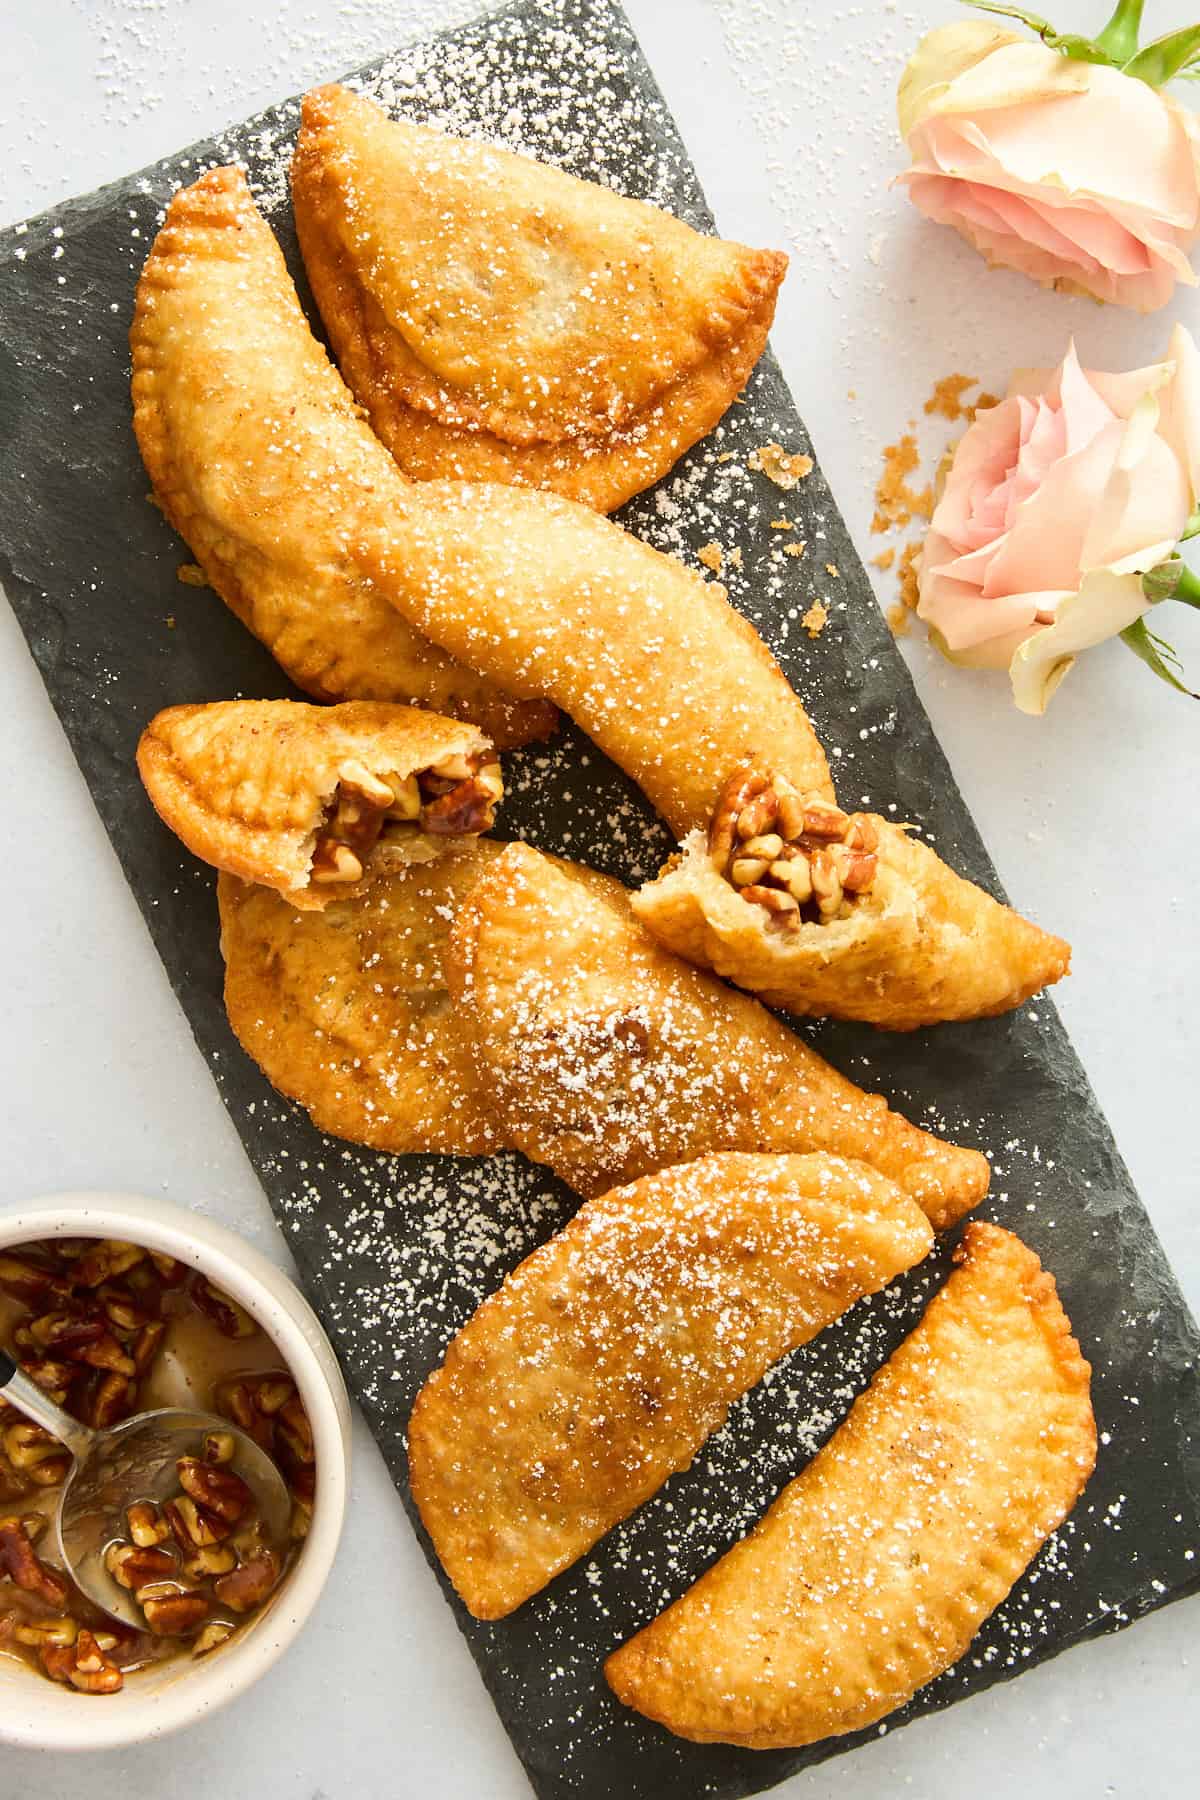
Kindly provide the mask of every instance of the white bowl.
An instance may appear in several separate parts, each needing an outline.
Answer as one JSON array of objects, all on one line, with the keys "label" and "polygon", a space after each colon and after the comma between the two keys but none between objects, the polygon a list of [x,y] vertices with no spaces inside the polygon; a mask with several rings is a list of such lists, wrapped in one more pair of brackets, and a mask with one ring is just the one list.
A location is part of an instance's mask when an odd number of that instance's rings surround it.
[{"label": "white bowl", "polygon": [[291,1568],[273,1597],[230,1643],[200,1660],[182,1656],[132,1675],[118,1694],[100,1697],[79,1694],[8,1657],[0,1657],[0,1743],[63,1751],[96,1751],[154,1739],[203,1718],[239,1695],[264,1674],[300,1633],[320,1594],[333,1563],[343,1524],[348,1486],[351,1424],[348,1398],[336,1358],[310,1306],[284,1274],[255,1249],[208,1219],[160,1200],[121,1194],[74,1192],[34,1199],[0,1215],[0,1249],[35,1239],[88,1236],[120,1238],[166,1253],[201,1271],[242,1306],[270,1336],[296,1382],[313,1430],[317,1481],[312,1525]]}]

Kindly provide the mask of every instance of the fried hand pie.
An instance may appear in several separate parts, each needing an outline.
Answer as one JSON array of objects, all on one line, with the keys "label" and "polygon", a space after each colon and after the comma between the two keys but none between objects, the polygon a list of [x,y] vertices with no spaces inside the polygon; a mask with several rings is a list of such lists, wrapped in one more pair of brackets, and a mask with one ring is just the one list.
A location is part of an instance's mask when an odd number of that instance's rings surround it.
[{"label": "fried hand pie", "polygon": [[144,732],[138,748],[138,769],[157,812],[195,855],[246,880],[275,888],[299,908],[321,908],[332,899],[350,897],[388,868],[436,857],[455,839],[489,830],[502,789],[501,772],[487,739],[473,726],[413,708],[363,701],[323,707],[284,701],[247,701],[176,706],[159,713]]},{"label": "fried hand pie", "polygon": [[323,911],[298,911],[275,891],[220,874],[218,888],[227,1016],[242,1047],[279,1091],[304,1106],[319,1129],[382,1151],[475,1155],[499,1148],[495,1130],[477,1092],[474,1067],[460,1028],[460,1014],[445,988],[443,957],[449,917],[460,897],[501,847],[489,839],[457,840],[437,861],[387,872],[357,899],[336,901]]},{"label": "fried hand pie", "polygon": [[396,502],[405,485],[393,460],[380,445],[324,351],[311,334],[275,239],[257,211],[240,170],[213,169],[174,197],[138,284],[132,333],[134,429],[159,505],[192,550],[208,581],[300,687],[320,700],[358,698],[421,704],[480,725],[502,747],[548,733],[554,713],[542,703],[519,703],[427,641],[388,602],[404,559],[396,531]]},{"label": "fried hand pie", "polygon": [[447,981],[463,1012],[498,1128],[512,1146],[550,1167],[585,1196],[718,1150],[828,1152],[872,1165],[918,1202],[937,1228],[956,1220],[985,1194],[990,1173],[986,1158],[923,1132],[839,1074],[760,1004],[661,949],[637,921],[621,884],[590,871],[551,861],[526,845],[511,845],[482,874],[456,914],[447,952]]},{"label": "fried hand pie", "polygon": [[517,695],[545,697],[570,714],[607,755],[629,774],[678,836],[707,823],[730,771],[767,742],[777,767],[801,789],[834,798],[827,761],[799,698],[752,625],[731,606],[723,588],[580,506],[560,498],[491,485],[429,482],[406,486],[406,587],[389,592],[416,628]]},{"label": "fried hand pie", "polygon": [[788,258],[701,234],[659,209],[505,150],[390,118],[374,104],[338,84],[307,94],[292,169],[293,206],[307,274],[344,376],[407,475],[497,481],[551,489],[606,512],[662,477],[685,450],[711,430],[744,384],[765,345]]},{"label": "fried hand pie", "polygon": [[752,763],[736,771],[726,786],[707,833],[692,832],[662,874],[633,897],[634,912],[667,948],[759,995],[767,1004],[800,1013],[854,1019],[897,1030],[1006,1012],[1068,972],[1071,948],[950,870],[932,849],[878,814],[843,812],[819,796],[801,794],[787,779]]},{"label": "fried hand pie", "polygon": [[1078,1499],[1095,1465],[1096,1430],[1089,1394],[1089,1372],[1049,1275],[1019,1239],[991,1224],[971,1223],[958,1252],[959,1267],[817,1457],[782,1493],[753,1532],[716,1563],[685,1595],[607,1660],[606,1675],[619,1699],[684,1738],[764,1749],[800,1746],[872,1725],[956,1661]]},{"label": "fried hand pie", "polygon": [[586,1203],[562,1231],[527,1258],[451,1341],[444,1362],[418,1394],[408,1429],[411,1490],[443,1565],[469,1610],[479,1618],[502,1618],[545,1585],[691,1461],[734,1403],[779,1357],[807,1342],[862,1296],[926,1256],[934,1237],[924,1213],[892,1184],[865,1166],[826,1156],[728,1154],[665,1170]]}]

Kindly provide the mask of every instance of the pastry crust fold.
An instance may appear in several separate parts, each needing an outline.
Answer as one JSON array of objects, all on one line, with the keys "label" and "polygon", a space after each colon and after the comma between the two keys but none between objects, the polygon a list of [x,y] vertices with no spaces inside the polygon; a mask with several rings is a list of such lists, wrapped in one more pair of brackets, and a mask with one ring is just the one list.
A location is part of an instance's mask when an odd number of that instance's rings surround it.
[{"label": "pastry crust fold", "polygon": [[389,117],[370,101],[335,83],[307,94],[291,173],[298,236],[311,285],[342,371],[384,442],[410,477],[491,480],[550,489],[606,512],[659,479],[688,448],[711,430],[745,383],[765,344],[788,258],[701,234],[659,209],[520,155]]},{"label": "pastry crust fold", "polygon": [[799,787],[833,797],[828,764],[803,705],[753,626],[729,604],[724,589],[569,500],[492,485],[431,482],[406,486],[406,586],[390,594],[414,625],[461,660],[487,672],[514,694],[546,697],[567,712],[636,783],[678,836],[707,821],[730,769],[768,742],[775,765]]},{"label": "pastry crust fold", "polygon": [[1089,1371],[1049,1276],[1019,1239],[991,1224],[971,1223],[959,1252],[960,1266],[824,1448],[782,1493],[754,1531],[716,1563],[685,1595],[607,1660],[606,1675],[619,1699],[683,1737],[762,1749],[796,1747],[865,1727],[886,1716],[954,1662],[1076,1502],[1094,1467],[1097,1434],[1089,1396]]},{"label": "pastry crust fold", "polygon": [[[816,896],[783,915],[767,909],[761,887],[738,888],[724,866],[732,854],[735,871],[754,876],[763,859],[737,855],[761,843],[772,849],[779,834],[713,848],[713,833],[692,832],[662,873],[633,896],[632,908],[656,939],[669,949],[757,994],[768,1005],[803,1014],[858,1020],[897,1031],[1003,1013],[1067,974],[1071,946],[1037,927],[950,869],[931,848],[877,814],[855,814],[849,822],[855,838],[872,845],[864,890],[837,890],[830,917],[817,916]],[[792,864],[776,864],[784,881]]]},{"label": "pastry crust fold", "polygon": [[586,1203],[563,1230],[524,1261],[457,1335],[416,1399],[407,1432],[413,1496],[444,1567],[474,1617],[496,1619],[513,1611],[690,1463],[705,1440],[724,1423],[730,1406],[782,1356],[809,1340],[863,1296],[926,1256],[934,1235],[921,1209],[875,1171],[834,1157],[727,1155],[672,1168]]},{"label": "pastry crust fold", "polygon": [[756,1001],[662,950],[633,916],[626,890],[616,881],[513,844],[491,864],[462,903],[450,934],[446,974],[478,1056],[479,1078],[507,1141],[587,1195],[717,1150],[827,1152],[870,1164],[916,1200],[939,1229],[963,1215],[986,1193],[990,1169],[984,1156],[923,1132],[845,1079]]},{"label": "pastry crust fold", "polygon": [[302,910],[356,895],[387,869],[435,858],[455,839],[488,830],[500,791],[499,769],[486,738],[476,727],[414,708],[359,701],[326,708],[287,701],[244,700],[172,707],[156,715],[141,737],[137,755],[139,773],[158,814],[194,854],[233,875],[274,888]]},{"label": "pastry crust fold", "polygon": [[503,846],[485,838],[457,843],[434,863],[389,872],[357,899],[334,903],[321,912],[297,910],[274,891],[220,874],[218,888],[227,1013],[238,1042],[280,1092],[304,1106],[319,1129],[384,1152],[480,1155],[501,1146],[476,1088],[474,1068],[442,970],[449,916],[462,894]]},{"label": "pastry crust fold", "polygon": [[211,585],[303,690],[322,700],[358,698],[421,704],[478,723],[502,747],[549,733],[554,715],[544,704],[516,702],[493,683],[429,643],[388,602],[404,565],[396,504],[406,484],[309,329],[274,236],[257,211],[240,170],[213,169],[174,197],[138,284],[132,335],[134,430],[159,505],[191,549]]}]

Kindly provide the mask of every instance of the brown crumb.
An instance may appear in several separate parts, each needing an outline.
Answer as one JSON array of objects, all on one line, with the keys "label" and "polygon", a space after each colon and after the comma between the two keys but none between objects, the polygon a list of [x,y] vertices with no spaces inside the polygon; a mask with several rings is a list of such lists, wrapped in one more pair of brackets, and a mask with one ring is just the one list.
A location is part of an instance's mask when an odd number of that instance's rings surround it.
[{"label": "brown crumb", "polygon": [[806,550],[806,540],[798,540],[783,545],[783,549],[785,554],[792,557],[802,557]]},{"label": "brown crumb", "polygon": [[800,622],[813,640],[819,637],[828,620],[828,610],[823,601],[819,599],[813,601]]},{"label": "brown crumb", "polygon": [[718,464],[723,464],[734,459],[736,453],[732,451],[719,453],[715,459]]},{"label": "brown crumb", "polygon": [[717,542],[713,541],[704,545],[697,553],[699,561],[706,567],[715,573],[720,575],[723,565],[723,552],[721,547]]},{"label": "brown crumb", "polygon": [[992,408],[1000,404],[1000,397],[987,392],[980,394],[973,404],[967,408],[964,416],[968,422],[972,422],[980,411]]},{"label": "brown crumb", "polygon": [[898,568],[901,604],[910,611],[915,611],[919,600],[918,570],[916,564],[922,547],[923,539],[917,539],[908,543],[902,551]]},{"label": "brown crumb", "polygon": [[962,403],[962,396],[965,391],[978,385],[978,378],[961,374],[951,374],[936,382],[930,396],[924,404],[924,410],[927,415],[937,414],[949,420],[953,421],[963,418],[965,409]]},{"label": "brown crumb", "polygon": [[203,570],[197,563],[185,562],[177,566],[177,578],[182,584],[198,587],[205,587],[209,584]]},{"label": "brown crumb", "polygon": [[876,511],[871,524],[872,533],[878,533],[908,524],[915,514],[928,519],[933,512],[933,495],[931,486],[917,492],[909,486],[906,477],[918,468],[919,458],[915,435],[906,432],[895,444],[885,447],[883,454],[884,466],[876,490]]},{"label": "brown crumb", "polygon": [[839,571],[837,567],[834,563],[830,562],[825,565],[826,571],[832,578],[839,578]]},{"label": "brown crumb", "polygon": [[814,466],[813,459],[802,453],[788,453],[777,442],[771,442],[751,452],[747,460],[748,467],[753,471],[764,473],[774,484],[786,491],[793,489],[799,482],[810,474]]},{"label": "brown crumb", "polygon": [[909,629],[910,615],[909,609],[903,604],[898,602],[889,607],[886,615],[888,624],[894,636],[898,638],[908,634]]},{"label": "brown crumb", "polygon": [[896,551],[894,547],[888,547],[870,559],[873,566],[883,571],[890,569],[895,559]]},{"label": "brown crumb", "polygon": [[781,531],[789,531],[793,529],[793,522],[784,517],[779,517],[781,518],[770,521],[770,529]]},{"label": "brown crumb", "polygon": [[743,553],[740,546],[735,546],[729,550],[728,556],[731,567],[740,570],[743,565]]}]

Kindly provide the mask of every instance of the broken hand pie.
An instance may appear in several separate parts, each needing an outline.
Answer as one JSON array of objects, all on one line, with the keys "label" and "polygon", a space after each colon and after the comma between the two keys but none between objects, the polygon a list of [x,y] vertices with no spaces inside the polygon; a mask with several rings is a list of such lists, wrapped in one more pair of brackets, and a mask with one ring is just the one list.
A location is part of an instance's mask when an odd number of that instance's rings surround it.
[{"label": "broken hand pie", "polygon": [[826,1156],[729,1154],[673,1168],[585,1203],[566,1228],[522,1262],[457,1335],[416,1399],[408,1429],[410,1478],[415,1501],[446,1571],[474,1616],[497,1619],[514,1610],[691,1462],[704,1440],[723,1424],[730,1406],[782,1356],[814,1337],[864,1294],[875,1291],[928,1254],[934,1235],[922,1211],[892,1184],[865,1166]]},{"label": "broken hand pie", "polygon": [[487,740],[475,727],[412,708],[358,701],[327,708],[286,701],[244,700],[172,707],[154,717],[138,744],[138,769],[158,814],[195,855],[248,881],[275,888],[301,910],[354,894],[388,868],[434,858],[454,839],[488,831],[502,790],[501,771]]},{"label": "broken hand pie", "polygon": [[1095,1466],[1096,1430],[1089,1394],[1089,1372],[1050,1277],[1020,1240],[992,1224],[967,1226],[958,1268],[816,1458],[781,1494],[753,1532],[718,1561],[685,1595],[607,1660],[605,1675],[620,1700],[684,1738],[762,1749],[796,1747],[872,1725],[957,1660],[1049,1536],[1070,1512]]},{"label": "broken hand pie", "polygon": [[962,1217],[987,1191],[990,1167],[983,1156],[925,1133],[844,1078],[760,1004],[661,949],[632,915],[626,890],[616,881],[513,843],[487,867],[458,910],[447,949],[447,978],[476,1054],[479,1079],[504,1139],[587,1195],[713,1151],[824,1151],[870,1164],[917,1200],[937,1228]]},{"label": "broken hand pie", "polygon": [[404,567],[395,506],[406,485],[309,329],[276,241],[255,206],[241,171],[216,168],[174,196],[139,281],[131,337],[135,433],[157,500],[171,523],[187,541],[209,582],[300,688],[322,700],[354,698],[412,702],[476,722],[503,748],[549,732],[554,711],[541,702],[519,703],[427,641],[388,602]]},{"label": "broken hand pie", "polygon": [[711,430],[745,383],[765,344],[787,258],[698,233],[669,214],[525,157],[386,116],[374,103],[335,84],[306,95],[291,179],[297,229],[311,285],[343,373],[383,441],[409,476],[490,480],[548,488],[607,512],[663,476],[683,452]]},{"label": "broken hand pie", "polygon": [[899,1030],[1005,1012],[1068,972],[1071,948],[951,871],[930,848],[878,814],[847,814],[817,795],[800,793],[785,777],[752,763],[738,770],[727,784],[707,832],[692,832],[661,875],[633,896],[632,908],[657,939],[671,950],[758,994],[768,1004],[799,1013],[853,1019]]},{"label": "broken hand pie", "polygon": [[449,919],[461,896],[503,846],[487,839],[454,839],[437,861],[386,872],[358,899],[337,900],[322,911],[298,911],[277,893],[221,873],[218,886],[227,1015],[241,1046],[281,1093],[305,1106],[318,1129],[386,1152],[484,1155],[500,1146],[491,1116],[476,1091],[473,1062],[460,1028],[462,1015],[446,989],[443,959]]}]

